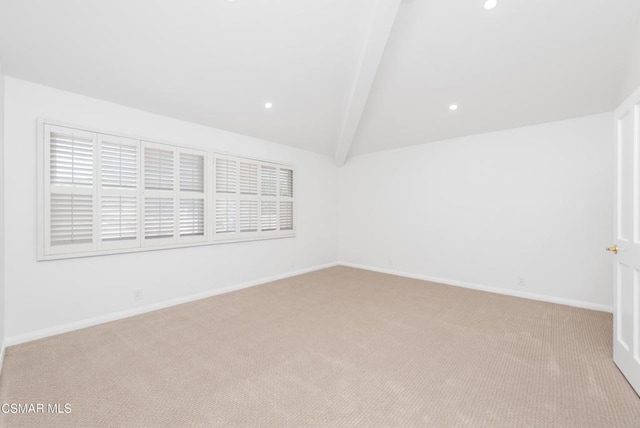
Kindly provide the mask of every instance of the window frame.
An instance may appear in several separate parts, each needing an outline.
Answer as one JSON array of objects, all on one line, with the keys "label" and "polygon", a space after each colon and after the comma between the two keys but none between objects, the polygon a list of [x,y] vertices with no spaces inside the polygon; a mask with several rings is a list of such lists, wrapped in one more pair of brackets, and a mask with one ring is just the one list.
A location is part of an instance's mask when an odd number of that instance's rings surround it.
[{"label": "window frame", "polygon": [[[37,122],[37,260],[40,261],[97,256],[231,243],[235,243],[295,237],[297,229],[296,174],[296,167],[291,164],[238,155],[191,145],[181,144],[72,124],[41,118]],[[215,160],[218,156],[236,160],[239,168],[241,162],[255,163],[277,167],[276,192],[280,200],[280,168],[291,170],[293,175],[293,197],[289,198],[293,203],[293,230],[280,230],[280,216],[275,217],[279,227],[274,231],[260,232],[260,182],[258,182],[258,233],[239,233],[240,223],[239,215],[241,195],[237,193],[236,217],[237,231],[232,236],[218,237],[215,232],[215,205],[216,199]],[[71,130],[80,134],[93,136],[94,152],[94,164],[92,193],[93,199],[93,242],[89,244],[74,244],[56,247],[50,244],[50,212],[51,182],[50,135],[48,130],[57,128],[67,132]],[[137,238],[131,242],[114,243],[102,242],[101,208],[103,192],[101,178],[101,144],[106,135],[113,141],[137,142],[137,186],[135,190],[137,203]],[[146,244],[144,225],[145,196],[156,192],[145,189],[144,167],[145,145],[162,148],[171,147],[174,152],[174,186],[173,190],[174,210],[174,237]],[[180,191],[180,153],[204,155],[204,188],[202,193],[204,202],[204,236],[180,236],[180,199],[199,199],[197,192]],[[278,214],[281,203],[277,202]],[[105,193],[119,193],[109,191]]]}]

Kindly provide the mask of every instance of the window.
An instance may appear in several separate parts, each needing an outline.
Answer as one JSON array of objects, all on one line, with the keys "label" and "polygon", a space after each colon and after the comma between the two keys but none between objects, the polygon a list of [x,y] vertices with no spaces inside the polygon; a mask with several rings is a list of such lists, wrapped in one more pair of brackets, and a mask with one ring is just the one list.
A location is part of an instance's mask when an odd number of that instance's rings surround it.
[{"label": "window", "polygon": [[39,259],[52,259],[248,240],[295,236],[294,167],[226,155],[174,145],[163,144],[44,123],[41,150],[42,165],[39,169],[42,196]]},{"label": "window", "polygon": [[206,153],[194,151],[180,150],[178,152],[179,171],[178,190],[178,235],[180,240],[189,240],[195,242],[206,240],[205,229],[205,165]]},{"label": "window", "polygon": [[46,245],[52,255],[72,251],[91,251],[95,244],[95,212],[94,208],[95,192],[95,176],[96,138],[94,134],[76,130],[70,130],[53,127],[48,127],[47,132],[49,161],[45,164],[46,190],[46,203],[49,215],[45,233]]},{"label": "window", "polygon": [[138,231],[138,197],[139,143],[134,140],[105,135],[98,135],[99,153],[99,185],[99,207],[100,242],[99,249],[132,248],[140,245],[140,237]]},{"label": "window", "polygon": [[[293,204],[293,167],[229,156],[215,155],[215,240],[241,240],[253,238],[283,236],[291,235],[294,229]],[[278,177],[290,177],[290,184],[286,179],[278,181]]]},{"label": "window", "polygon": [[176,197],[175,187],[177,174],[175,173],[176,165],[175,159],[176,155],[175,147],[143,142],[142,144],[144,153],[143,160],[144,188],[143,218],[144,240],[146,246],[153,246],[171,244],[176,243],[176,205],[175,201]]}]

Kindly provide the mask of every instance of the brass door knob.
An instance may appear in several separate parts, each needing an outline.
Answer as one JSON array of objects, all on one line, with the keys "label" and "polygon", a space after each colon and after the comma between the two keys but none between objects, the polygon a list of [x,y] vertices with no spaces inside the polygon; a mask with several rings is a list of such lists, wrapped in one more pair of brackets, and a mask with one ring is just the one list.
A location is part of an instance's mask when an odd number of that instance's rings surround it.
[{"label": "brass door knob", "polygon": [[606,250],[609,251],[614,252],[612,253],[617,254],[619,249],[618,249],[617,245],[613,245],[612,247],[607,247]]}]

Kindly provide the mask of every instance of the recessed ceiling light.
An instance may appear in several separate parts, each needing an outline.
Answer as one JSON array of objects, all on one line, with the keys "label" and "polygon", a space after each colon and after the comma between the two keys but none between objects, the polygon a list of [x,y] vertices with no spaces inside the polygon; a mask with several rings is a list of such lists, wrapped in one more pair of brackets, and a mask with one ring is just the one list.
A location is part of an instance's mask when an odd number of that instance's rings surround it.
[{"label": "recessed ceiling light", "polygon": [[266,109],[271,109],[273,106],[274,105],[270,102],[266,102],[265,105],[264,105]]},{"label": "recessed ceiling light", "polygon": [[486,10],[490,10],[494,9],[497,5],[497,0],[486,0],[484,4],[484,9]]},{"label": "recessed ceiling light", "polygon": [[458,109],[458,105],[456,104],[451,104],[449,107],[450,110],[453,111],[457,110]]},{"label": "recessed ceiling light", "polygon": [[227,0],[227,1],[232,3],[236,1],[237,0]]}]

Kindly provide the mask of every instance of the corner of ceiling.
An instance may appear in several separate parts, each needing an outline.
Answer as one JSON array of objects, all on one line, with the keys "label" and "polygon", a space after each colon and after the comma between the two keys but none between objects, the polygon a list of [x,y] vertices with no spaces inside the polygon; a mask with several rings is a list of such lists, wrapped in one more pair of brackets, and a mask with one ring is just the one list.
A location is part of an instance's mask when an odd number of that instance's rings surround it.
[{"label": "corner of ceiling", "polygon": [[359,52],[359,56],[350,88],[345,111],[337,141],[334,159],[338,167],[343,166],[348,156],[373,84],[385,48],[390,35],[399,9],[403,0],[378,0],[362,48]]}]

